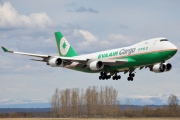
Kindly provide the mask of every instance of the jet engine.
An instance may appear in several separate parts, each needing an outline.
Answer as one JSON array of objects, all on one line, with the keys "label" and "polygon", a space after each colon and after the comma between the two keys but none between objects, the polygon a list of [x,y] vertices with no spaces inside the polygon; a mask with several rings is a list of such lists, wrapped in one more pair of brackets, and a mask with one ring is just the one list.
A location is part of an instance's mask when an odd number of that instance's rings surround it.
[{"label": "jet engine", "polygon": [[94,61],[90,63],[89,66],[91,70],[99,70],[104,68],[104,65],[102,61]]},{"label": "jet engine", "polygon": [[60,58],[53,58],[49,60],[48,65],[50,65],[52,67],[59,67],[63,65],[63,60]]},{"label": "jet engine", "polygon": [[166,66],[166,71],[170,71],[172,69],[172,65],[169,63],[164,63]]},{"label": "jet engine", "polygon": [[159,63],[152,66],[154,67],[151,68],[151,72],[152,71],[156,73],[159,73],[167,71],[170,71],[172,67],[173,66],[169,63],[162,63],[164,64]]}]

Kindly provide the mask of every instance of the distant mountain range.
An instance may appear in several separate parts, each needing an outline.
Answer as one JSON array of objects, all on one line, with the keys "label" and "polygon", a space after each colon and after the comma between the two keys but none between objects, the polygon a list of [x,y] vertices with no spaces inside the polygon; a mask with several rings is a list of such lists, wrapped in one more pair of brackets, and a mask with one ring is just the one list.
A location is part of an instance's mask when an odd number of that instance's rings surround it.
[{"label": "distant mountain range", "polygon": [[49,108],[51,107],[50,102],[50,100],[46,99],[3,99],[5,100],[0,100],[0,108]]},{"label": "distant mountain range", "polygon": [[[48,99],[27,99],[29,100],[25,99],[2,99],[4,100],[0,100],[0,108],[49,108],[51,107],[50,100]],[[167,105],[168,103],[168,99],[169,95],[161,94],[154,96],[153,95],[149,96],[136,96],[120,98],[120,104],[123,105],[141,105],[139,106],[144,105]],[[180,96],[177,96],[179,100],[180,100]]]},{"label": "distant mountain range", "polygon": [[[126,106],[126,104],[133,105],[167,105],[168,103],[168,99],[169,95],[165,94],[160,94],[158,95],[145,95],[147,96],[143,95],[133,96],[129,98],[128,97],[121,99],[120,100],[121,104],[125,104]],[[176,96],[179,98],[180,100],[180,96]]]}]

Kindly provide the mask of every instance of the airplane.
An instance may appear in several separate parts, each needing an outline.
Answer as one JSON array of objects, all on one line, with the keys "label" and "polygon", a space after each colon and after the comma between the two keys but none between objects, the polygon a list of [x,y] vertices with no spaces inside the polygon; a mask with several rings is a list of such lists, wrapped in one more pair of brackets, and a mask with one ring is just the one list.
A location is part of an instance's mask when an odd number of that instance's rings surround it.
[{"label": "airplane", "polygon": [[35,61],[46,62],[48,66],[55,67],[61,67],[88,73],[100,73],[99,80],[106,80],[111,79],[116,80],[121,79],[121,76],[117,74],[120,72],[124,72],[124,74],[129,73],[129,77],[127,79],[128,81],[132,81],[135,76],[135,69],[139,68],[140,70],[143,68],[148,68],[153,72],[157,73],[161,73],[169,71],[173,68],[172,67],[171,63],[167,63],[166,61],[173,57],[176,53],[178,49],[175,45],[168,41],[168,39],[164,38],[156,38],[143,41],[130,46],[121,48],[113,49],[105,51],[97,52],[89,54],[81,55],[77,54],[77,53],[65,38],[62,34],[61,32],[54,32],[55,35],[59,56],[55,56],[38,54],[34,54],[21,52],[11,51],[7,50],[6,48],[2,46],[3,51],[6,52],[24,55],[40,58],[42,58],[41,60],[37,59],[29,59]]}]

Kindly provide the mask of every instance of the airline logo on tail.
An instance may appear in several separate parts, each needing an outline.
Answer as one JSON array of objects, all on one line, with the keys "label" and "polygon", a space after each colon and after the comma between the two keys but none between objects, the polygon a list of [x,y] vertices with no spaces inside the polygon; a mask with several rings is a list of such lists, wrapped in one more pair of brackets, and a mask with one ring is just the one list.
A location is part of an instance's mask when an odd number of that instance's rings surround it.
[{"label": "airline logo on tail", "polygon": [[62,37],[60,41],[59,47],[60,45],[60,51],[63,56],[64,56],[68,53],[70,46],[70,45],[64,37]]},{"label": "airline logo on tail", "polygon": [[59,32],[55,32],[55,36],[57,44],[58,50],[60,56],[69,57],[77,56],[78,54],[76,52],[65,38],[66,37],[62,37],[64,36]]}]

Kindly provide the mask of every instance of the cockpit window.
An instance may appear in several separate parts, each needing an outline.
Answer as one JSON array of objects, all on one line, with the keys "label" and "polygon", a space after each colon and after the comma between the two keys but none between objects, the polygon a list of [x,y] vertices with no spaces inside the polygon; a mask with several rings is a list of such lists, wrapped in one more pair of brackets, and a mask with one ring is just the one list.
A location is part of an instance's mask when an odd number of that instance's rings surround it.
[{"label": "cockpit window", "polygon": [[161,39],[160,42],[165,41],[169,41],[166,39]]}]

